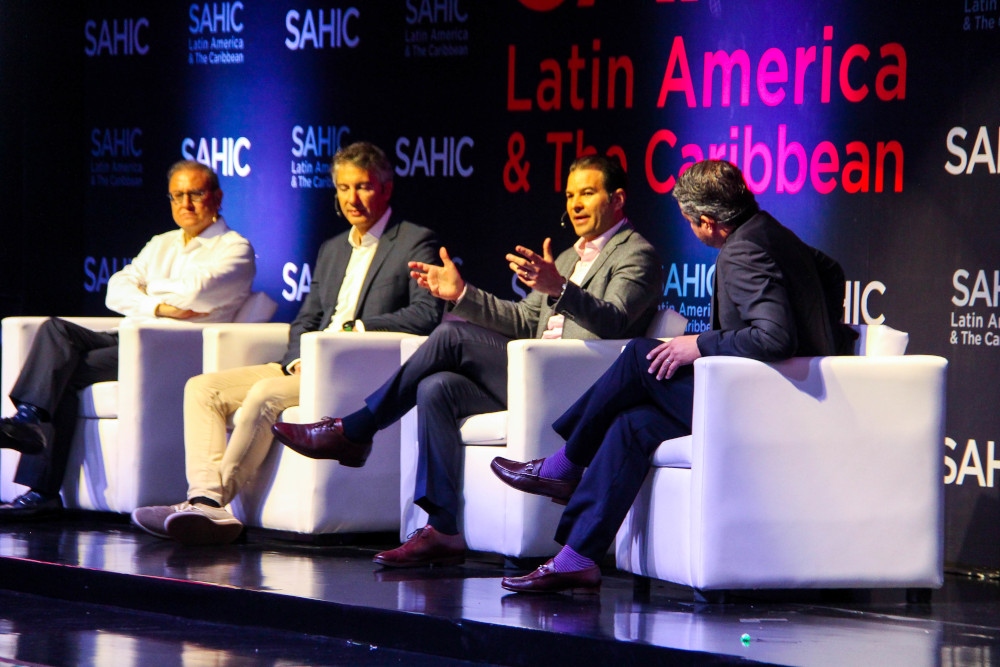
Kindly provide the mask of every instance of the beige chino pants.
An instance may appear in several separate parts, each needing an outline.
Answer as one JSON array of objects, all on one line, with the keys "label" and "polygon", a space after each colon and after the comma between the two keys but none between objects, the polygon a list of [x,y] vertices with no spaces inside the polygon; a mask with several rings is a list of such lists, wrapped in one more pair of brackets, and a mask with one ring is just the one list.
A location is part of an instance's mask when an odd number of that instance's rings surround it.
[{"label": "beige chino pants", "polygon": [[[268,453],[273,437],[270,429],[284,409],[298,405],[300,393],[300,375],[286,376],[277,362],[194,376],[186,383],[184,397],[184,424],[186,469],[189,499],[200,496],[212,499],[224,506],[230,502],[245,482],[253,477]],[[235,427],[227,443],[227,418],[242,407],[235,420]]]}]

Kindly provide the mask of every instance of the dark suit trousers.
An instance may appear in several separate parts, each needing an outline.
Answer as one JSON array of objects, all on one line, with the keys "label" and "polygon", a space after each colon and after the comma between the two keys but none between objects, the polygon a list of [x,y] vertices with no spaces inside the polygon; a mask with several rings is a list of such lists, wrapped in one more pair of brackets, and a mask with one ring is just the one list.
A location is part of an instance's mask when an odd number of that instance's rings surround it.
[{"label": "dark suit trousers", "polygon": [[649,458],[663,440],[691,434],[694,376],[692,365],[681,367],[670,380],[659,381],[648,372],[649,362],[645,355],[661,342],[653,339],[637,339],[630,342],[615,362],[552,427],[566,440],[565,454],[571,462],[588,467],[561,518],[556,535],[556,541],[570,546],[580,554],[599,562],[605,555],[644,481],[650,467]]},{"label": "dark suit trousers", "polygon": [[118,334],[97,332],[58,318],[50,318],[40,327],[34,339],[25,363],[10,394],[11,399],[15,404],[28,403],[48,412],[55,430],[44,452],[34,455],[22,455],[14,481],[44,493],[57,494],[62,484],[78,411],[77,391],[93,383],[117,379],[118,357]]},{"label": "dark suit trousers", "polygon": [[458,518],[464,450],[459,431],[459,420],[470,415],[506,410],[507,396],[507,344],[510,339],[487,329],[462,322],[445,322],[438,326],[408,361],[377,391],[364,400],[380,429],[394,423],[414,406],[418,408],[418,456],[414,503],[428,512],[441,509]]}]

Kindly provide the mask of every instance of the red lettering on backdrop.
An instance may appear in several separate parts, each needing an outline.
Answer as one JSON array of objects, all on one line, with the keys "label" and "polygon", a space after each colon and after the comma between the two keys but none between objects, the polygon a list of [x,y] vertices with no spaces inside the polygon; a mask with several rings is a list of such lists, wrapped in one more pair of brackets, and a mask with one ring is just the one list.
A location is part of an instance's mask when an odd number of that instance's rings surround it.
[{"label": "red lettering on backdrop", "polygon": [[836,178],[822,179],[823,174],[839,172],[839,157],[835,147],[830,141],[822,141],[816,148],[813,153],[810,167],[812,184],[815,190],[822,194],[829,194],[836,186]]},{"label": "red lettering on backdrop", "polygon": [[519,99],[515,97],[515,90],[514,75],[516,56],[516,45],[510,45],[508,49],[508,75],[507,98],[507,109],[510,111],[527,111],[531,109],[531,100],[523,98]]},{"label": "red lettering on backdrop", "polygon": [[795,67],[794,98],[794,104],[802,104],[804,100],[804,78],[809,65],[815,62],[816,54],[816,47],[813,46],[806,49],[800,47],[796,49]]},{"label": "red lettering on backdrop", "polygon": [[[562,5],[565,0],[520,0],[521,4],[531,10],[543,12],[550,11]],[[589,7],[594,5],[595,0],[577,0],[577,7]]]},{"label": "red lettering on backdrop", "polygon": [[[708,159],[711,160],[722,160],[726,159],[727,146],[724,142],[723,144],[709,144]],[[736,160],[735,155],[733,160]]]},{"label": "red lettering on backdrop", "polygon": [[[783,88],[779,88],[775,91],[771,91],[768,86],[772,83],[782,83],[787,81],[787,63],[782,52],[776,48],[770,48],[762,55],[757,72],[757,87],[758,95],[767,106],[775,106],[781,103],[785,97],[785,92]],[[771,71],[772,64],[776,67],[776,71]]]},{"label": "red lettering on backdrop", "polygon": [[[777,188],[778,193],[788,192],[793,194],[800,191],[806,180],[808,164],[805,150],[801,144],[797,142],[787,143],[787,124],[779,125],[778,136]],[[787,177],[787,160],[790,155],[795,156],[797,174],[794,181],[789,181]]]},{"label": "red lettering on backdrop", "polygon": [[[763,142],[753,143],[752,136],[752,126],[748,125],[744,127],[744,165],[742,170],[746,179],[748,188],[756,194],[763,192],[771,181],[773,165],[771,152]],[[752,177],[754,161],[758,157],[763,163],[764,174],[761,179],[757,180]]]},{"label": "red lettering on backdrop", "polygon": [[[571,56],[567,63],[567,66],[571,74],[570,79],[570,103],[574,110],[581,110],[584,106],[584,101],[579,95],[579,73],[584,67],[586,63],[583,59],[579,57],[579,51],[578,47],[575,43],[571,49]],[[598,50],[600,42],[595,40]]]},{"label": "red lettering on backdrop", "polygon": [[[696,104],[688,61],[682,36],[676,36],[672,45],[657,102],[657,107],[662,108],[665,104],[668,93],[672,91],[681,91],[685,93],[688,108],[695,108]],[[678,67],[680,71],[679,77],[674,77],[674,72]]]},{"label": "red lettering on backdrop", "polygon": [[652,189],[659,194],[664,194],[670,191],[675,183],[675,179],[672,175],[663,181],[658,180],[653,170],[653,157],[655,149],[662,143],[665,143],[672,148],[676,145],[677,137],[673,132],[665,129],[661,129],[654,133],[654,134],[648,143],[645,158],[645,169],[647,181]]},{"label": "red lettering on backdrop", "polygon": [[749,103],[750,63],[748,54],[740,48],[731,55],[721,51],[705,54],[704,61],[703,96],[703,107],[710,107],[712,103],[712,89],[713,73],[717,65],[722,71],[720,79],[722,84],[721,101],[721,106],[730,106],[733,68],[738,65],[740,69],[740,105],[746,107]]},{"label": "red lettering on backdrop", "polygon": [[842,92],[848,101],[855,102],[859,102],[866,97],[869,90],[867,84],[862,84],[860,88],[853,88],[850,83],[848,76],[851,61],[857,58],[867,62],[870,53],[869,49],[861,45],[855,44],[846,51],[841,63],[839,71],[839,81]]},{"label": "red lettering on backdrop", "polygon": [[624,171],[628,172],[628,165],[624,150],[619,146],[615,145],[606,150],[606,155],[610,157],[617,157]]},{"label": "red lettering on backdrop", "polygon": [[537,90],[537,102],[540,109],[546,111],[553,110],[557,110],[561,108],[561,69],[558,63],[555,59],[545,59],[540,64],[540,70],[544,73],[550,73],[550,77],[541,81],[538,85]]},{"label": "red lettering on backdrop", "polygon": [[[770,47],[763,52],[756,64],[756,76],[749,54],[741,48],[732,52],[712,51],[703,53],[702,107],[711,108],[715,99],[716,79],[719,83],[719,105],[727,108],[733,104],[735,78],[738,89],[739,106],[750,105],[751,83],[755,77],[757,97],[767,106],[777,106],[785,100],[787,93],[785,85],[789,83],[789,65],[787,55],[778,47]],[[683,37],[677,35],[672,42],[657,101],[657,107],[664,107],[670,92],[684,92],[686,105],[690,108],[697,106],[694,94],[694,84]],[[905,49],[899,43],[888,43],[878,49],[882,60],[875,78],[876,93],[881,101],[905,98],[907,59]],[[864,80],[852,80],[851,70],[855,60],[868,62],[872,51],[865,45],[855,44],[848,47],[841,56],[837,72],[837,83],[844,99],[858,104],[869,96],[870,86]],[[815,78],[816,46],[795,48],[792,83],[794,104],[803,104],[806,90]],[[821,104],[831,103],[833,61],[833,47],[825,43],[820,50],[821,60],[818,73]],[[833,38],[833,26],[824,26],[823,42],[830,42]]]},{"label": "red lettering on backdrop", "polygon": [[[892,179],[891,192],[903,192],[903,146],[897,141],[877,142],[874,147],[874,166],[872,162],[872,148],[859,141],[848,142],[843,152],[844,162],[841,171],[841,153],[831,141],[821,141],[810,151],[798,141],[789,140],[790,130],[787,124],[779,124],[776,147],[761,141],[754,142],[752,125],[730,127],[730,143],[707,144],[707,151],[696,144],[685,144],[680,147],[680,155],[684,161],[677,173],[681,173],[694,163],[706,159],[725,159],[741,167],[750,189],[757,195],[774,187],[777,193],[796,194],[808,183],[820,194],[832,193],[838,185],[837,173],[845,192],[852,194],[860,192],[884,192],[887,179]],[[664,179],[655,170],[655,164],[666,162],[657,150],[665,144],[668,151],[678,146],[678,138],[671,130],[661,129],[656,131],[648,142],[645,155],[645,172],[647,183],[653,191],[662,194],[669,192],[675,181],[672,175]],[[743,129],[743,161],[739,160],[739,132]],[[870,185],[872,171],[875,177],[874,188]]]},{"label": "red lettering on backdrop", "polygon": [[[589,60],[580,54],[580,45],[572,44],[565,65],[569,81],[568,91],[569,107],[577,111],[584,110],[588,97],[585,91],[589,80],[590,91],[589,100],[591,109],[599,109],[601,101],[601,81],[603,75],[607,91],[606,101],[608,110],[616,107],[616,94],[623,93],[625,108],[633,108],[634,70],[630,56],[611,56],[606,59],[606,69],[603,69],[600,56],[601,40],[595,39],[591,42],[593,55]],[[540,76],[536,85],[535,102],[541,111],[558,111],[563,109],[563,66],[556,58],[546,58],[539,63]],[[507,107],[509,111],[529,111],[534,108],[531,97],[517,97],[517,47],[509,44],[507,70]],[[590,76],[585,75],[590,67]]]},{"label": "red lettering on backdrop", "polygon": [[[859,141],[849,142],[846,148],[848,155],[858,154],[861,159],[847,162],[842,173],[842,185],[845,191],[852,194],[859,192],[869,192],[869,165],[870,153],[866,145]],[[855,173],[859,174],[856,179],[850,177]]]},{"label": "red lettering on backdrop", "polygon": [[503,176],[504,184],[509,193],[524,189],[525,193],[531,189],[527,178],[530,167],[530,162],[526,160],[521,163],[525,153],[525,138],[520,132],[513,132],[508,141],[508,160],[505,166]]},{"label": "red lettering on backdrop", "polygon": [[903,149],[901,144],[897,141],[891,141],[887,143],[879,142],[876,147],[876,165],[875,192],[882,192],[884,183],[884,167],[886,157],[891,153],[895,163],[896,169],[893,190],[896,192],[901,192],[903,188],[902,173],[903,175]]},{"label": "red lettering on backdrop", "polygon": [[[749,105],[752,90],[764,105],[775,108],[787,100],[797,105],[806,103],[805,92],[819,90],[820,103],[829,103],[835,85],[847,102],[861,103],[874,88],[879,100],[905,99],[907,59],[904,47],[896,42],[880,46],[878,68],[854,67],[855,61],[870,62],[873,51],[863,44],[849,45],[834,61],[833,26],[823,26],[823,44],[794,48],[794,66],[780,47],[765,48],[755,65],[746,50],[704,52],[701,106],[709,109],[717,98],[719,106],[731,106],[738,95],[740,107]],[[730,126],[730,143],[682,144],[678,149],[684,161],[677,174],[704,158],[728,160],[741,166],[752,192],[760,193],[773,187],[777,193],[798,194],[808,182],[819,194],[829,194],[841,184],[846,193],[882,192],[888,179],[897,193],[903,190],[903,147],[898,141],[880,142],[872,146],[854,140],[841,149],[829,141],[821,141],[810,149],[793,139],[788,124],[778,124],[776,144],[753,140],[754,126]],[[508,110],[532,110],[536,104],[543,111],[563,110],[563,91],[569,102],[565,109],[581,110],[601,107],[600,80],[603,74],[608,87],[606,109],[615,109],[616,75],[625,73],[625,108],[632,108],[633,71],[630,56],[607,57],[605,73],[601,73],[600,39],[593,39],[591,57],[581,54],[579,45],[572,45],[566,61],[550,58],[541,61],[534,99],[516,97],[515,73],[516,46],[509,46],[508,69]],[[669,92],[684,92],[687,107],[698,107],[684,38],[678,35],[673,38],[656,105],[664,108]],[[662,144],[668,152],[679,146],[678,137],[668,129],[657,130],[647,144],[644,166],[647,183],[656,193],[670,192],[676,177],[657,174],[654,164]],[[582,129],[571,132],[549,132],[545,139],[555,150],[554,191],[561,191],[565,150],[575,148],[576,156],[596,153],[596,147],[584,143]],[[625,152],[620,146],[613,146],[605,153],[617,156],[625,166]],[[562,89],[564,69],[569,73],[566,92]],[[523,179],[515,185],[525,189]],[[588,96],[585,81],[591,85]],[[552,2],[552,8],[564,3]],[[719,94],[715,97],[717,79]]]},{"label": "red lettering on backdrop", "polygon": [[[563,168],[563,149],[574,140],[574,134],[570,132],[549,132],[546,136],[546,142],[555,146],[554,164],[554,191],[559,193],[562,189],[561,181]],[[584,131],[580,129],[575,132],[575,153],[573,159],[599,153],[595,146],[584,143]],[[624,151],[619,145],[613,145],[604,154],[618,157],[623,168],[627,173],[627,162]]]},{"label": "red lettering on backdrop", "polygon": [[[821,83],[821,103],[830,103],[831,54],[833,48],[829,46],[824,46],[822,50],[823,57]],[[823,39],[827,41],[831,40],[833,35],[833,30],[832,26],[825,26],[824,29]]]},{"label": "red lettering on backdrop", "polygon": [[584,145],[583,140],[583,130],[576,130],[576,158],[596,154],[597,150],[593,145]]},{"label": "red lettering on backdrop", "polygon": [[546,142],[550,144],[555,144],[555,157],[554,192],[561,192],[561,183],[562,161],[563,147],[574,140],[572,132],[550,132],[546,134]]},{"label": "red lettering on backdrop", "polygon": [[[907,60],[905,49],[899,43],[891,43],[883,46],[879,51],[883,59],[892,56],[897,60],[897,65],[885,65],[879,72],[876,78],[876,92],[879,99],[883,101],[887,101],[894,98],[899,99],[905,99],[905,91]],[[896,86],[894,90],[886,88],[886,81],[887,77],[896,77]]]}]

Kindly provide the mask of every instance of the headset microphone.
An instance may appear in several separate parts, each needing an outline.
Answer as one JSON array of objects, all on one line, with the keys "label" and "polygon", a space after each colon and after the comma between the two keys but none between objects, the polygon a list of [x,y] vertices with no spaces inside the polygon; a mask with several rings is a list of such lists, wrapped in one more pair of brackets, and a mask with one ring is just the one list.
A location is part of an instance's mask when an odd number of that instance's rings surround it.
[{"label": "headset microphone", "polygon": [[568,212],[564,211],[561,216],[560,221],[560,228],[567,229],[569,220]]}]

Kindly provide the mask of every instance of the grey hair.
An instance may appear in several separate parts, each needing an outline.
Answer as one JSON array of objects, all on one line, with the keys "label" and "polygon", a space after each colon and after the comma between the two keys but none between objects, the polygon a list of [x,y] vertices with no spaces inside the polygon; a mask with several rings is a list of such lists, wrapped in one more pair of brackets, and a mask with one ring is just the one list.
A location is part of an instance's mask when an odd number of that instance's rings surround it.
[{"label": "grey hair", "polygon": [[382,185],[390,185],[393,181],[393,170],[392,165],[383,150],[371,143],[362,141],[353,143],[336,151],[331,166],[331,175],[336,182],[336,170],[343,164],[348,163],[373,174]]},{"label": "grey hair", "polygon": [[208,184],[211,191],[217,191],[220,187],[218,177],[216,173],[209,167],[199,162],[192,160],[181,160],[173,164],[169,169],[167,173],[168,182],[172,179],[175,174],[179,172],[188,170],[199,171],[207,175],[209,182]]},{"label": "grey hair", "polygon": [[723,225],[732,226],[738,218],[757,211],[759,207],[740,170],[730,162],[717,160],[706,160],[694,164],[681,174],[673,188],[672,193],[684,215],[696,221],[704,215]]}]

